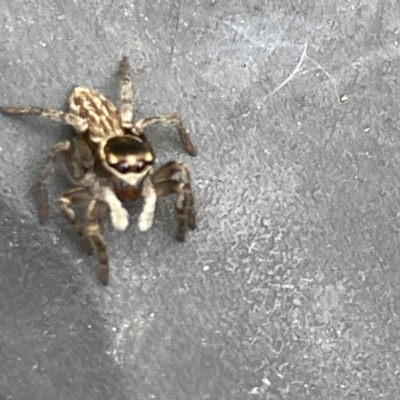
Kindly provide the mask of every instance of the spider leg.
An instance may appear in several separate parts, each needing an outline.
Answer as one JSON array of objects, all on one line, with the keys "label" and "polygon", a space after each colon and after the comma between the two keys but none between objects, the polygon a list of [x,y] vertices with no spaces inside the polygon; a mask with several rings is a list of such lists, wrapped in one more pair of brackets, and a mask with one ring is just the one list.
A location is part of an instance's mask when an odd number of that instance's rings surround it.
[{"label": "spider leg", "polygon": [[140,231],[146,231],[152,226],[154,218],[154,214],[156,205],[157,197],[153,182],[152,183],[151,177],[147,177],[143,183],[142,194],[144,197],[144,203],[142,212],[139,218],[139,227]]},{"label": "spider leg", "polygon": [[85,176],[89,169],[93,168],[94,164],[94,158],[91,150],[84,140],[78,137],[79,138],[72,141],[70,150],[65,153],[65,162],[72,179],[76,183],[83,186],[89,186],[89,184],[85,184],[83,180]]},{"label": "spider leg", "polygon": [[135,123],[135,129],[136,127],[141,134],[146,129],[151,126],[156,124],[160,124],[166,126],[172,126],[176,128],[178,132],[181,141],[184,147],[189,154],[193,156],[197,154],[196,150],[187,132],[182,123],[181,117],[177,114],[161,114],[163,115],[154,116],[141,119]]},{"label": "spider leg", "polygon": [[107,246],[105,241],[102,235],[100,230],[99,219],[106,209],[106,204],[102,201],[96,200],[92,200],[89,205],[87,212],[87,217],[88,221],[87,232],[96,247],[98,259],[100,264],[100,280],[104,286],[108,285],[109,279],[109,266]]},{"label": "spider leg", "polygon": [[130,68],[129,63],[127,57],[123,57],[121,64],[122,74],[121,89],[120,94],[122,103],[120,108],[121,124],[123,128],[130,129],[132,128],[133,118],[133,108],[132,104],[133,98],[132,83],[130,77]]},{"label": "spider leg", "polygon": [[68,221],[71,223],[78,234],[81,238],[84,249],[86,250],[88,254],[93,254],[94,251],[93,246],[86,234],[85,229],[81,221],[77,217],[75,212],[71,206],[74,205],[86,205],[90,203],[93,198],[92,193],[87,189],[78,187],[68,191],[60,198],[59,203],[60,207]]},{"label": "spider leg", "polygon": [[50,108],[30,107],[22,107],[6,106],[8,107],[3,107],[2,111],[6,114],[15,115],[35,115],[43,117],[54,121],[68,124],[72,126],[79,132],[85,132],[88,128],[88,124],[87,120],[73,113],[67,113],[63,111]]},{"label": "spider leg", "polygon": [[[196,226],[196,217],[193,192],[192,191],[190,181],[190,175],[186,166],[177,161],[172,161],[160,167],[154,174],[153,178],[154,186],[156,191],[157,197],[164,197],[173,194],[178,194],[178,197],[176,205],[176,216],[178,223],[178,232],[177,237],[179,241],[185,241],[186,225],[193,230]],[[180,173],[180,180],[172,179],[172,176],[177,173]]]},{"label": "spider leg", "polygon": [[49,207],[47,186],[50,176],[54,170],[56,161],[58,154],[68,152],[71,147],[71,143],[68,141],[64,141],[56,144],[51,150],[46,163],[39,173],[38,181],[39,185],[39,216],[42,221],[47,220],[49,215]]}]

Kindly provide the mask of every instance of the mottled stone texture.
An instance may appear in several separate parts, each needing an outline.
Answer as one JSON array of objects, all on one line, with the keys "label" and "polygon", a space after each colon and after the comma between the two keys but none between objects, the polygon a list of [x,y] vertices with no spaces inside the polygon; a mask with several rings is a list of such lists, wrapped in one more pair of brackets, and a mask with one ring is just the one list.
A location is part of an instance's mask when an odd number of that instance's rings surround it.
[{"label": "mottled stone texture", "polygon": [[159,201],[154,228],[143,234],[136,229],[139,204],[130,206],[131,224],[126,233],[114,232],[109,221],[104,222],[111,260],[111,284],[106,289],[97,282],[97,260],[84,254],[77,236],[58,210],[56,200],[70,185],[60,167],[51,182],[52,214],[47,225],[38,224],[34,194],[36,174],[52,144],[73,134],[69,128],[34,118],[1,118],[0,153],[0,246],[0,399],[30,400],[67,399],[209,400],[400,399],[400,321],[399,214],[400,120],[398,102],[400,97],[399,2],[394,0],[328,0],[112,1],[0,0],[0,104],[66,106],[67,93],[78,83],[98,89],[114,100],[118,99],[118,62],[124,54],[131,56],[135,89],[135,109],[138,116],[177,111],[182,115],[200,154],[194,159],[183,152],[176,134],[170,129],[154,129],[150,134],[161,162],[178,157],[192,169],[200,229],[190,234],[184,244],[176,243],[173,199]]}]

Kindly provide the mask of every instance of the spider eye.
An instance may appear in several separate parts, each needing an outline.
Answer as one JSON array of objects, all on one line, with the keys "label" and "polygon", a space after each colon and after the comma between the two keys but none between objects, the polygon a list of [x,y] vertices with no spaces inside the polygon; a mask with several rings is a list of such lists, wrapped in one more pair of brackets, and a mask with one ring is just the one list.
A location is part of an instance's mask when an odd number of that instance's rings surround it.
[{"label": "spider eye", "polygon": [[142,172],[148,164],[149,163],[144,162],[139,160],[135,166],[135,172],[138,173]]},{"label": "spider eye", "polygon": [[117,170],[121,173],[127,173],[129,171],[130,167],[127,161],[124,160],[124,161],[119,162],[117,165]]},{"label": "spider eye", "polygon": [[128,160],[121,160],[115,163],[109,163],[109,165],[117,171],[122,174],[125,174],[129,172],[137,173],[141,173],[142,172],[146,169],[148,165],[152,165],[153,161],[139,160],[136,161],[134,165],[129,164]]},{"label": "spider eye", "polygon": [[120,173],[124,174],[130,171],[130,167],[129,163],[125,160],[121,160],[121,161],[114,163],[108,163],[109,165]]}]

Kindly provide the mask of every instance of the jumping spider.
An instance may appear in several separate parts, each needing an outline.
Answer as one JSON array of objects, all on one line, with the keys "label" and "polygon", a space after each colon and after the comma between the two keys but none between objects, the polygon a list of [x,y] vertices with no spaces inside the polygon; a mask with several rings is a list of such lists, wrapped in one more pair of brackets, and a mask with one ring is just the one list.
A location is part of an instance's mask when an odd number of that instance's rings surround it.
[{"label": "jumping spider", "polygon": [[[128,60],[125,56],[121,62],[122,78],[120,94],[122,103],[119,111],[110,100],[99,93],[85,87],[78,87],[73,90],[69,100],[70,112],[47,108],[29,107],[24,108],[9,106],[3,108],[4,114],[19,115],[36,115],[71,125],[75,128],[77,135],[73,140],[60,142],[53,147],[47,161],[38,178],[40,198],[39,207],[39,214],[42,220],[47,220],[49,213],[47,185],[58,155],[64,153],[65,163],[73,181],[78,186],[68,191],[59,199],[59,205],[65,216],[78,233],[87,252],[91,254],[96,250],[100,265],[100,281],[107,286],[109,279],[109,264],[106,244],[100,230],[99,219],[109,207],[113,226],[122,231],[128,227],[128,213],[121,202],[144,197],[144,206],[139,218],[139,229],[144,232],[152,226],[157,198],[177,193],[176,214],[178,225],[177,240],[184,241],[186,227],[195,228],[196,222],[193,193],[191,188],[190,175],[187,167],[178,161],[171,161],[154,170],[155,155],[151,145],[144,133],[147,128],[156,124],[168,125],[176,128],[183,146],[190,155],[196,155],[195,149],[178,115],[170,114],[154,116],[134,121],[132,102],[133,93]],[[86,224],[82,223],[73,209],[74,205],[87,206],[86,215]]]}]

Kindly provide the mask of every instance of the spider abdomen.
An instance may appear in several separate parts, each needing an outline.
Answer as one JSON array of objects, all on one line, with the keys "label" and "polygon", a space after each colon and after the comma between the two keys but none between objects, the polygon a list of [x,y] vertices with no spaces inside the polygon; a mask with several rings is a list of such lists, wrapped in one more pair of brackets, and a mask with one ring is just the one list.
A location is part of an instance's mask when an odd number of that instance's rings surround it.
[{"label": "spider abdomen", "polygon": [[89,134],[92,141],[99,142],[104,138],[124,135],[124,131],[121,125],[119,111],[113,103],[101,94],[85,87],[76,87],[70,95],[70,110],[74,113],[87,121]]}]

